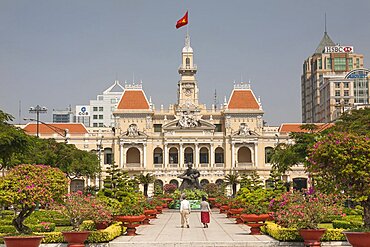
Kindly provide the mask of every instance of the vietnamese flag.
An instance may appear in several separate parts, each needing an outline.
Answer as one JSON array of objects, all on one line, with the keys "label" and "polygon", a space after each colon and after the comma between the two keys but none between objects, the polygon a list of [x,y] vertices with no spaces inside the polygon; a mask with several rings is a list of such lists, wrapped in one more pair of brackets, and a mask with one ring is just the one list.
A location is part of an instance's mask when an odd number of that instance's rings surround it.
[{"label": "vietnamese flag", "polygon": [[177,22],[176,27],[177,29],[188,24],[188,10],[183,17],[179,20]]}]

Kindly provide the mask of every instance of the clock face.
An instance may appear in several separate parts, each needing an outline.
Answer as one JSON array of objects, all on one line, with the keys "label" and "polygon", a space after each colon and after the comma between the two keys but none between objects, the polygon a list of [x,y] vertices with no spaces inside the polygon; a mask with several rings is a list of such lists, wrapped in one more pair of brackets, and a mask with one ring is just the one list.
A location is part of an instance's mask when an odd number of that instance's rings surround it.
[{"label": "clock face", "polygon": [[185,91],[185,95],[188,96],[190,96],[192,94],[192,90],[190,89],[186,89]]}]

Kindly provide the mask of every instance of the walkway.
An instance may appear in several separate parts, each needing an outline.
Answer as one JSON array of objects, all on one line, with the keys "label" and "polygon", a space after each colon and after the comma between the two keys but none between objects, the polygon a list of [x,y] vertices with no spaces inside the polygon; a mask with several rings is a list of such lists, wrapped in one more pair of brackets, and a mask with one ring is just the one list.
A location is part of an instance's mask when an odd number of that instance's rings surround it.
[{"label": "walkway", "polygon": [[137,228],[138,235],[133,237],[126,236],[122,236],[109,243],[111,247],[132,246],[149,246],[153,247],[158,246],[169,247],[201,246],[205,247],[218,246],[276,246],[276,241],[270,237],[265,235],[248,235],[249,231],[249,227],[243,224],[234,224],[235,220],[226,218],[225,214],[220,214],[215,210],[211,215],[211,222],[208,228],[203,228],[200,222],[200,213],[195,211],[190,214],[190,228],[180,228],[180,216],[178,211],[168,210],[162,214],[158,215],[158,219],[151,220],[151,225],[145,225]]}]

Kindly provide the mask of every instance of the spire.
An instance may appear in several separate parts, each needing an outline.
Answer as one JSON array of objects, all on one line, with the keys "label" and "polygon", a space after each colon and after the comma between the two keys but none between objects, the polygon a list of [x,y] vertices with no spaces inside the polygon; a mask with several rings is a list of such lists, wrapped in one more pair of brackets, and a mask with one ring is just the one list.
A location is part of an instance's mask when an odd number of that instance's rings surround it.
[{"label": "spire", "polygon": [[325,48],[325,46],[335,46],[335,44],[329,36],[325,30],[324,35],[315,51],[315,54],[321,54]]}]

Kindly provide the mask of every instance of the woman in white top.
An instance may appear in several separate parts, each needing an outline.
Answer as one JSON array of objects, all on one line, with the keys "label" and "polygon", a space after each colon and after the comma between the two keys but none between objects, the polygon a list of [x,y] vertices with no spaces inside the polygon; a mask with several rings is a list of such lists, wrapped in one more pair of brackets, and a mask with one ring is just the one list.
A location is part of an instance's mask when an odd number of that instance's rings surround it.
[{"label": "woman in white top", "polygon": [[204,195],[202,198],[202,202],[200,203],[201,209],[201,221],[203,224],[204,228],[208,228],[208,223],[210,223],[210,212],[211,212],[209,203],[206,201],[206,197]]}]

